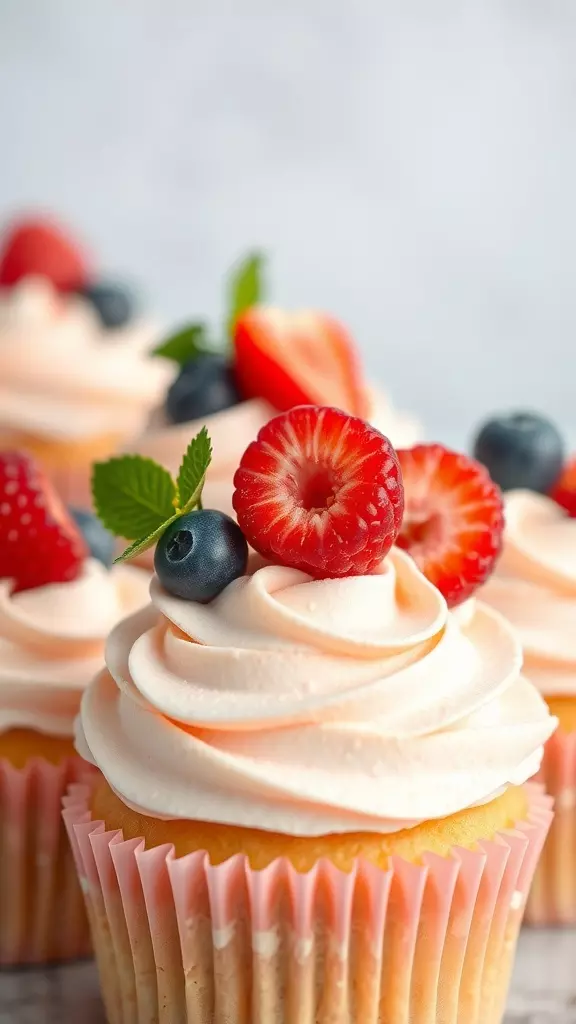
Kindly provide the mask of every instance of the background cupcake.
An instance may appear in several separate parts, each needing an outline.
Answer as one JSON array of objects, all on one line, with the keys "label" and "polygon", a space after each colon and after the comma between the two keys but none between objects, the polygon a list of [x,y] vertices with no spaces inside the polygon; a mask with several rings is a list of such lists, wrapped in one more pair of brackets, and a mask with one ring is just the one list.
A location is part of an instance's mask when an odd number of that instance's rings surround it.
[{"label": "background cupcake", "polygon": [[117,619],[147,603],[148,577],[142,570],[120,566],[110,571],[93,557],[88,557],[84,540],[28,457],[8,452],[0,453],[0,965],[47,962],[77,957],[89,951],[89,937],[83,905],[60,816],[61,799],[69,784],[84,777],[86,768],[74,752],[72,733],[82,691],[102,665],[104,640]]},{"label": "background cupcake", "polygon": [[159,331],[156,325],[135,315],[132,298],[124,287],[96,279],[80,250],[51,222],[26,221],[16,224],[6,236],[0,259],[0,448],[26,449],[39,459],[66,500],[82,506],[89,503],[90,464],[96,459],[107,456],[143,427],[167,384],[168,368],[148,356]]},{"label": "background cupcake", "polygon": [[296,405],[322,402],[367,418],[397,446],[411,446],[422,434],[422,428],[416,417],[397,411],[380,388],[364,382],[359,353],[350,334],[335,318],[316,311],[291,312],[263,305],[266,299],[263,257],[250,255],[233,270],[228,283],[228,309],[225,326],[215,337],[204,323],[193,323],[172,335],[156,349],[158,355],[170,360],[177,368],[163,407],[158,409],[143,437],[126,448],[159,461],[176,474],[184,449],[203,424],[208,426],[215,450],[206,481],[206,499],[211,507],[232,513],[232,477],[242,454],[255,435],[277,412]]},{"label": "background cupcake", "polygon": [[[520,675],[520,647],[503,618],[467,599],[486,577],[499,551],[502,523],[500,494],[477,463],[435,446],[398,453],[407,486],[402,486],[399,461],[389,443],[367,424],[334,409],[296,408],[269,423],[249,447],[236,474],[234,503],[239,525],[216,511],[197,508],[209,453],[204,433],[188,449],[177,483],[165,488],[167,527],[149,521],[136,549],[157,538],[152,606],[116,627],[107,646],[107,667],[84,695],[77,733],[78,750],[102,770],[92,789],[73,788],[64,811],[90,913],[108,1017],[117,1024],[164,1012],[168,1021],[332,1021],[499,1024],[526,894],[550,815],[540,796],[522,785],[536,770],[554,723],[537,691]],[[110,525],[128,532],[112,464],[95,478],[96,503]],[[134,461],[130,493],[158,493],[163,470]],[[427,580],[408,553],[389,549],[398,536],[434,581]],[[244,575],[249,542],[262,556]],[[143,500],[134,502],[134,514],[141,525]]]},{"label": "background cupcake", "polygon": [[483,590],[484,599],[508,618],[523,645],[526,676],[537,686],[560,725],[546,746],[540,777],[555,802],[555,817],[535,879],[527,911],[527,921],[536,924],[576,924],[576,521],[576,476],[574,459],[563,466],[564,446],[556,426],[534,414],[516,414],[488,422],[475,445],[492,474],[507,490],[504,552],[497,571]]}]

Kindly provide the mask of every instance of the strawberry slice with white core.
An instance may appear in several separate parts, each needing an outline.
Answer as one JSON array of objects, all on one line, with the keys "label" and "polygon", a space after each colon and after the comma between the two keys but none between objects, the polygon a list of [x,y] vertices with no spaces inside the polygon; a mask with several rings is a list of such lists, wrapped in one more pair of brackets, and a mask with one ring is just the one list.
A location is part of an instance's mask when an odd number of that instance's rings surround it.
[{"label": "strawberry slice with white core", "polygon": [[423,573],[443,594],[449,606],[457,605],[469,597],[490,575],[501,549],[504,523],[503,504],[500,489],[493,482],[484,466],[468,456],[450,451],[437,443],[398,450],[405,495],[404,519],[396,544],[409,552]]},{"label": "strawberry slice with white core", "polygon": [[281,412],[302,404],[330,405],[362,417],[367,411],[367,401],[358,354],[350,334],[337,320],[325,314],[312,311],[290,313],[279,309],[256,306],[248,310],[238,318],[234,328],[235,374],[241,394],[246,398],[263,398]]},{"label": "strawberry slice with white core", "polygon": [[235,475],[233,503],[239,524],[251,546],[270,561],[302,570],[318,578],[368,574],[376,571],[395,540],[402,521],[403,495],[399,464],[394,450],[388,439],[362,420],[334,408],[299,406],[275,418],[260,430],[257,440],[249,446]]}]

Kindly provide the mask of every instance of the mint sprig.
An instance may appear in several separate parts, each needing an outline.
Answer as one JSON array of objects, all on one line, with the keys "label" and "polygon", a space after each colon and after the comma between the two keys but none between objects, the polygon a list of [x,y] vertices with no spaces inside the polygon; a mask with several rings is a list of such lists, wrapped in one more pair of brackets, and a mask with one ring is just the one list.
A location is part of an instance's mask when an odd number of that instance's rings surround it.
[{"label": "mint sprig", "polygon": [[202,322],[192,322],[180,328],[154,348],[151,354],[173,361],[180,367],[207,353],[223,353],[231,343],[236,322],[239,316],[248,309],[265,301],[266,291],[264,278],[265,264],[265,257],[260,252],[251,252],[232,267],[227,281],[227,308],[226,321],[219,341],[214,339],[206,324]]},{"label": "mint sprig", "polygon": [[192,323],[175,332],[153,350],[152,355],[163,357],[176,363],[181,367],[195,359],[201,354],[210,351],[206,326],[201,323]]},{"label": "mint sprig", "polygon": [[197,436],[191,441],[183,458],[176,482],[165,468],[151,459],[138,455],[119,456],[94,465],[92,479],[92,490],[95,509],[105,527],[115,535],[133,541],[115,561],[123,561],[140,554],[155,544],[170,524],[186,513],[202,507],[201,497],[207,471],[211,461],[212,447],[207,430],[204,426]]},{"label": "mint sprig", "polygon": [[228,305],[227,334],[231,339],[236,321],[240,315],[253,306],[260,304],[263,300],[265,292],[264,279],[264,257],[259,253],[251,253],[240,262],[232,271],[228,287]]}]

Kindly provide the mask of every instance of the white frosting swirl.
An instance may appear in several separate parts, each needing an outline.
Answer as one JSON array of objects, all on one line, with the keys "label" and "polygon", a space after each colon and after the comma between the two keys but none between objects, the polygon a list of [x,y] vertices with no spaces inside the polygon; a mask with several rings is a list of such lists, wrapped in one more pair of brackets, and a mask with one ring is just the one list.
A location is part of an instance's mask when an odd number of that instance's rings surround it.
[{"label": "white frosting swirl", "polygon": [[576,695],[576,522],[554,501],[544,496],[527,491],[514,491],[506,496],[506,527],[503,553],[495,574],[482,590],[483,599],[507,617],[516,631],[524,650],[525,674],[548,696]]},{"label": "white frosting swirl", "polygon": [[543,744],[556,724],[535,689],[520,675],[521,649],[503,618],[473,602],[451,615],[440,593],[427,582],[407,554],[393,550],[376,576],[317,581],[296,570],[266,565],[230,585],[207,607],[170,597],[154,579],[151,590],[154,605],[117,626],[107,644],[107,667],[85,694],[77,730],[78,751],[99,766],[113,788],[128,805],[159,818],[199,819],[305,835],[364,830],[390,832],[491,799],[509,783],[522,783],[538,770]]},{"label": "white frosting swirl", "polygon": [[12,594],[10,580],[0,579],[0,731],[16,728],[32,728],[51,735],[72,736],[74,720],[78,712],[81,692],[102,667],[105,641],[112,627],[124,616],[144,606],[148,600],[149,575],[135,567],[119,566],[108,571],[97,561],[90,559],[84,565],[82,575],[75,581],[45,586]]},{"label": "white frosting swirl", "polygon": [[0,427],[1,431],[25,432],[49,438],[82,440],[99,435],[116,434],[121,437],[137,433],[144,427],[151,409],[160,401],[173,374],[165,360],[150,358],[149,352],[157,335],[156,326],[142,321],[114,330],[105,330],[87,301],[76,295],[63,296],[57,293],[47,279],[28,277],[13,288],[0,290]]}]

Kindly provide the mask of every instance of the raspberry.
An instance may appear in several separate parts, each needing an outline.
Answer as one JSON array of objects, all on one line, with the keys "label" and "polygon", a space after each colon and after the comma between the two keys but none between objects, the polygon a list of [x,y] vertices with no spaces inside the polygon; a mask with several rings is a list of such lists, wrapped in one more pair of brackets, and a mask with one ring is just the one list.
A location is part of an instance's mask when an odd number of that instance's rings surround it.
[{"label": "raspberry", "polygon": [[300,569],[316,577],[337,577],[368,574],[375,571],[393,544],[401,524],[403,509],[403,492],[397,456],[390,442],[374,428],[357,418],[329,407],[299,406],[271,420],[245,452],[234,479],[235,490],[233,501],[239,524],[250,544],[266,558],[278,563]]}]

